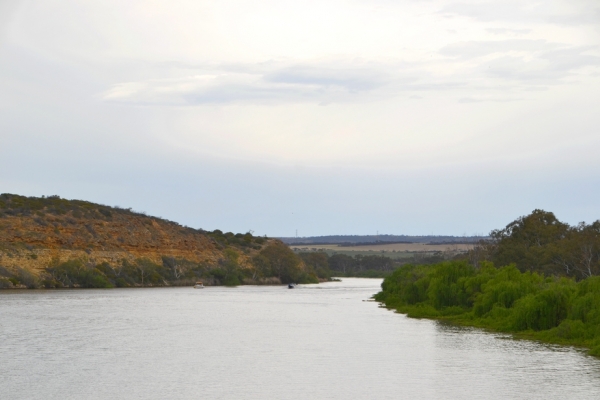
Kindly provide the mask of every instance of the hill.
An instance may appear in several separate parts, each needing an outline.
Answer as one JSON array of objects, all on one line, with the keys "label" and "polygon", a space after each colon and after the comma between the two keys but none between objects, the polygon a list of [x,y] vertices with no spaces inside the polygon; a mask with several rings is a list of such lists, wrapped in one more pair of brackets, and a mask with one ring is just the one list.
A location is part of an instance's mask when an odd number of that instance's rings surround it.
[{"label": "hill", "polygon": [[195,229],[164,219],[150,216],[127,209],[102,205],[80,200],[66,200],[58,196],[40,197],[28,197],[3,193],[0,197],[0,287],[84,287],[145,286],[189,284],[200,278],[207,284],[272,283],[290,281],[317,281],[317,276],[280,241],[246,234]]}]

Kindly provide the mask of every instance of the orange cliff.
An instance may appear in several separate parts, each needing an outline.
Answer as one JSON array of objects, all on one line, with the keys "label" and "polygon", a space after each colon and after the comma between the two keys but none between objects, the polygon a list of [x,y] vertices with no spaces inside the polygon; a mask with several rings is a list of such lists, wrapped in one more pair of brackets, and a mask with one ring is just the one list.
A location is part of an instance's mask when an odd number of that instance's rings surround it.
[{"label": "orange cliff", "polygon": [[[73,259],[80,259],[94,264],[107,263],[113,265],[124,260],[131,261],[143,258],[162,265],[163,257],[182,259],[212,267],[224,258],[223,251],[227,246],[211,237],[203,231],[181,226],[176,223],[134,212],[129,209],[114,208],[81,201],[62,200],[56,196],[39,199],[13,195],[0,195],[0,265],[11,268],[25,268],[37,274],[52,265]],[[240,267],[250,267],[249,258],[263,247],[252,242],[248,246],[236,248],[240,255]]]}]

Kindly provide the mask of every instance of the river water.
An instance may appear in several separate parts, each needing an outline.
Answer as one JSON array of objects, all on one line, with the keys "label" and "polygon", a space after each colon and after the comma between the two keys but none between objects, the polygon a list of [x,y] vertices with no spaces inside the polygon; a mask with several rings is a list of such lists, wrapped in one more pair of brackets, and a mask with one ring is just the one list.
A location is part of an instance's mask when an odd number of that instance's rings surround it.
[{"label": "river water", "polygon": [[414,399],[600,399],[600,361],[572,348],[550,346],[470,329],[453,327],[433,321],[410,319],[382,308],[368,298],[379,290],[380,280],[344,279],[340,282],[301,286],[292,290],[278,286],[209,287],[204,289],[176,288],[40,291],[0,291],[0,399]]}]

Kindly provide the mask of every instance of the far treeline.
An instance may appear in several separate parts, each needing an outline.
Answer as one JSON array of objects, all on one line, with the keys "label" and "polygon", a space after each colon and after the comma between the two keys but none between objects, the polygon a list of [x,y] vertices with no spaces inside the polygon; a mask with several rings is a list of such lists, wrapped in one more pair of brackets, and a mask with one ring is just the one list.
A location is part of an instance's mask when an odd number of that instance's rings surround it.
[{"label": "far treeline", "polygon": [[474,243],[487,238],[480,236],[444,236],[436,235],[418,236],[381,234],[383,235],[334,235],[324,236],[302,237],[278,237],[278,239],[289,245],[329,244],[350,245],[354,245],[396,243],[465,243]]},{"label": "far treeline", "polygon": [[518,219],[503,229],[492,231],[490,241],[482,242],[464,258],[430,265],[405,265],[397,269],[383,281],[381,292],[374,297],[388,307],[413,317],[444,319],[461,324],[512,333],[524,338],[531,338],[548,342],[588,347],[591,354],[600,356],[600,221],[572,226],[558,221],[552,213],[535,209],[531,214]]},{"label": "far treeline", "polygon": [[298,256],[303,260],[305,264],[327,276],[345,277],[383,278],[389,275],[396,269],[412,261],[422,264],[428,264],[437,263],[445,260],[445,256],[441,251],[434,254],[425,254],[415,253],[412,258],[399,260],[384,256],[378,255],[358,255],[352,256],[344,254],[339,254],[329,255],[323,251],[314,251],[312,252],[297,252]]}]

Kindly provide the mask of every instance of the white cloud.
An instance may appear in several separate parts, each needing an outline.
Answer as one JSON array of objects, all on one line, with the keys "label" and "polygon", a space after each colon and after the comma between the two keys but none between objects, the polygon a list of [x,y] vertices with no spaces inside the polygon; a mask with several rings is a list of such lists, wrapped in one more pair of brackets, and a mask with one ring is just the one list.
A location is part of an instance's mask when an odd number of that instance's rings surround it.
[{"label": "white cloud", "polygon": [[[235,225],[247,210],[228,211],[239,198],[251,199],[258,189],[268,194],[247,208],[264,210],[254,221],[268,220],[270,206],[279,207],[292,197],[297,204],[319,205],[328,197],[333,203],[348,202],[348,210],[365,210],[371,198],[387,197],[392,185],[393,199],[382,203],[381,223],[397,224],[406,213],[387,221],[384,214],[395,212],[396,200],[422,191],[429,200],[426,215],[432,220],[449,215],[445,191],[452,191],[459,200],[466,193],[488,193],[479,200],[481,216],[487,204],[503,205],[499,181],[508,186],[521,172],[536,169],[545,180],[523,180],[521,188],[557,184],[556,174],[586,176],[598,180],[597,138],[600,121],[596,108],[600,98],[598,7],[596,0],[391,1],[333,0],[197,1],[43,0],[0,4],[0,162],[5,173],[0,182],[24,181],[19,187],[47,187],[49,182],[63,189],[46,191],[75,194],[84,186],[98,193],[116,181],[115,198],[132,182],[143,182],[129,190],[132,207],[156,195],[154,204],[169,204],[173,196],[154,189],[166,185],[170,193],[187,192],[179,199],[196,198],[215,213],[198,216],[199,220],[217,215]],[[338,221],[355,221],[333,205],[322,215],[315,232],[328,226],[328,212]],[[467,207],[458,200],[451,206],[467,219],[474,202]],[[263,183],[270,170],[284,169],[274,185]],[[352,193],[368,183],[360,204],[352,202]],[[290,176],[303,183],[287,198],[295,184],[282,185]],[[344,195],[336,198],[336,182],[346,182]],[[494,179],[466,171],[495,171]],[[361,222],[370,220],[369,212],[361,211]],[[402,203],[418,209],[422,202]],[[332,171],[342,171],[333,179],[327,180]],[[538,189],[531,198],[545,198]],[[294,173],[309,167],[311,174]],[[366,221],[353,231],[366,229]],[[421,178],[411,181],[412,171]]]},{"label": "white cloud", "polygon": [[490,1],[477,1],[455,2],[443,6],[439,13],[446,15],[452,15],[465,16],[477,20],[485,22],[500,21],[515,22],[528,24],[545,23],[553,23],[567,25],[598,24],[600,20],[600,7],[595,0],[575,0],[567,2],[559,0],[538,1],[534,0],[492,0]]},{"label": "white cloud", "polygon": [[141,82],[127,82],[114,85],[101,95],[104,100],[150,104],[193,105],[212,103],[249,102],[276,104],[282,102],[297,102],[348,101],[360,94],[370,94],[390,84],[391,78],[385,68],[378,69],[352,66],[295,65],[279,67],[265,67],[257,64],[244,67],[238,65],[234,68],[226,66],[209,72],[177,78],[148,80]]},{"label": "white cloud", "polygon": [[532,30],[530,29],[520,29],[500,28],[486,28],[485,31],[494,35],[506,35],[506,34],[514,36],[520,36],[528,34],[532,32]]},{"label": "white cloud", "polygon": [[467,104],[470,103],[493,102],[501,103],[506,102],[510,102],[522,100],[522,98],[512,98],[508,97],[506,98],[502,98],[487,96],[480,96],[478,97],[466,97],[459,99],[459,103]]},{"label": "white cloud", "polygon": [[[446,92],[454,90],[494,90],[491,85],[503,85],[502,90],[508,86],[515,90],[531,90],[530,86],[565,84],[565,78],[577,76],[585,67],[598,68],[600,59],[592,46],[575,46],[543,40],[510,39],[505,40],[457,42],[440,49],[435,61],[423,60],[419,62],[363,62],[351,60],[306,61],[299,63],[269,62],[265,63],[203,66],[179,65],[180,76],[175,78],[159,78],[114,84],[100,96],[107,101],[152,105],[177,105],[184,106],[210,104],[247,103],[271,105],[302,102],[316,103],[359,102],[387,99],[416,92]],[[168,75],[170,68],[163,71],[157,66],[158,74]],[[502,98],[496,94],[492,98]]]},{"label": "white cloud", "polygon": [[565,46],[558,43],[550,43],[545,40],[536,40],[512,39],[510,40],[480,41],[459,42],[446,46],[440,50],[441,54],[447,56],[468,59],[486,56],[493,54],[518,53],[522,53],[526,55],[532,54],[538,52],[551,50]]}]

